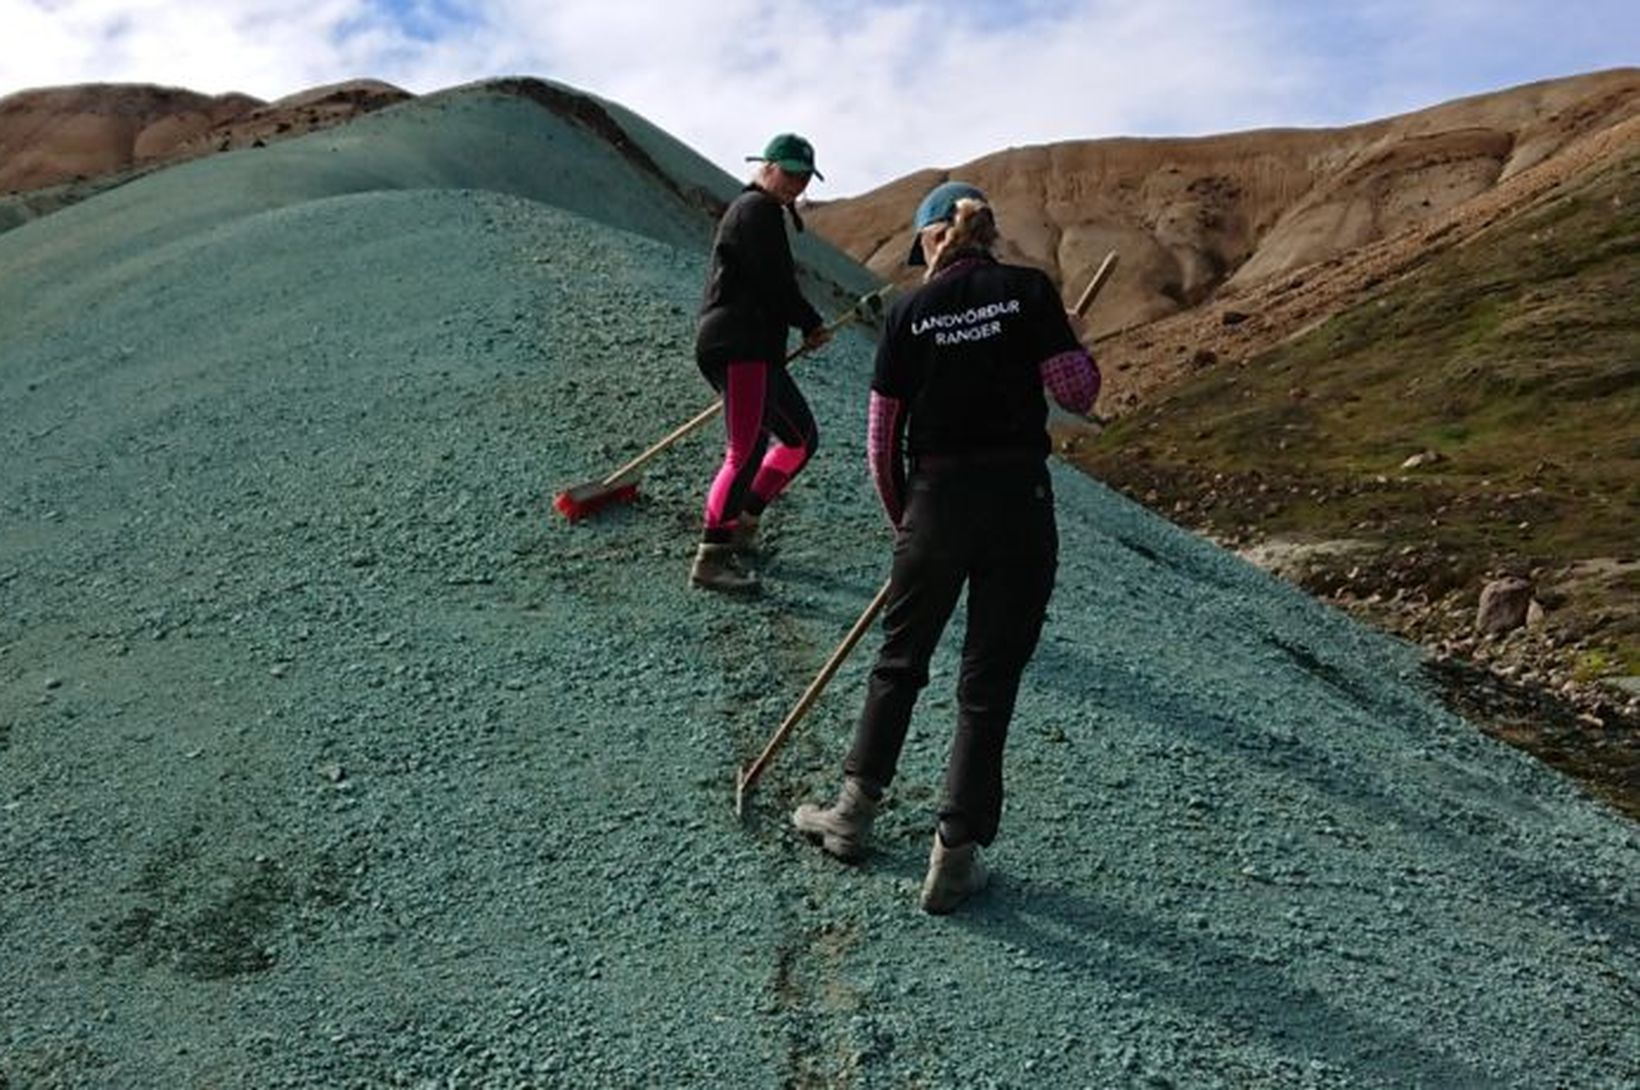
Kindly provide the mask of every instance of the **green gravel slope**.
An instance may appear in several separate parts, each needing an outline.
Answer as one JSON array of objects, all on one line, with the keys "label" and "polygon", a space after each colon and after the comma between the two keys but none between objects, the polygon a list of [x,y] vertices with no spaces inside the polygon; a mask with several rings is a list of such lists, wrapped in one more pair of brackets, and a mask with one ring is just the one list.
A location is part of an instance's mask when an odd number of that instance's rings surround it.
[{"label": "green gravel slope", "polygon": [[[801,367],[823,431],[821,455],[770,518],[763,599],[729,602],[685,588],[702,495],[721,442],[711,429],[655,462],[635,503],[572,527],[549,509],[554,491],[607,470],[710,401],[688,348],[709,222],[687,199],[519,94],[477,86],[379,113],[334,132],[165,170],[0,235],[0,953],[0,1087],[654,1087],[1630,1087],[1640,1080],[1640,835],[1557,776],[1449,715],[1419,684],[1416,650],[1376,635],[1071,471],[1056,469],[1064,555],[1049,626],[1018,705],[996,888],[961,915],[934,921],[914,909],[952,710],[957,625],[941,653],[871,862],[833,865],[785,831],[789,807],[832,786],[875,639],[865,642],[735,821],[734,769],[756,752],[885,576],[889,542],[863,470],[863,413],[872,342],[856,330]],[[841,266],[820,270],[844,298],[866,280]],[[653,158],[679,173],[689,157],[673,148]]]}]

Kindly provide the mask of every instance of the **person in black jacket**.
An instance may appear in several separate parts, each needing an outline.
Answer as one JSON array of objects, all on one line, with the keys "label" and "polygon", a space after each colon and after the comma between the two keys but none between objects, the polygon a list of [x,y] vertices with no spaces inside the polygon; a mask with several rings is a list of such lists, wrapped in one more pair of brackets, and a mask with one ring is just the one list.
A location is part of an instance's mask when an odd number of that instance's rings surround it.
[{"label": "person in black jacket", "polygon": [[993,842],[1001,814],[1003,750],[1022,673],[1035,650],[1054,583],[1058,543],[1047,457],[1050,452],[1044,387],[1068,411],[1087,413],[1097,397],[1100,376],[1049,278],[1039,270],[999,263],[991,254],[998,232],[984,193],[962,182],[947,182],[931,190],[916,211],[910,264],[929,266],[924,285],[891,306],[876,361],[868,411],[868,450],[873,481],[896,534],[881,649],[873,666],[837,801],[827,808],[805,803],[793,813],[794,825],[835,857],[862,857],[880,798],[894,776],[916,698],[928,679],[928,664],[965,584],[968,592],[968,622],[957,688],[957,720],[921,904],[930,913],[947,913],[987,883],[978,848]]},{"label": "person in black jacket", "polygon": [[724,400],[726,454],[706,496],[703,533],[691,570],[691,583],[708,589],[735,592],[756,591],[757,577],[740,565],[739,555],[753,551],[761,513],[809,461],[817,446],[818,430],[809,405],[792,379],[785,362],[788,329],[800,330],[807,348],[817,347],[829,338],[820,316],[800,292],[784,220],[789,213],[797,230],[803,229],[793,204],[817,173],[811,143],[793,133],[775,135],[764,150],[756,175],[722,214],[715,235],[696,335],[696,364]]}]

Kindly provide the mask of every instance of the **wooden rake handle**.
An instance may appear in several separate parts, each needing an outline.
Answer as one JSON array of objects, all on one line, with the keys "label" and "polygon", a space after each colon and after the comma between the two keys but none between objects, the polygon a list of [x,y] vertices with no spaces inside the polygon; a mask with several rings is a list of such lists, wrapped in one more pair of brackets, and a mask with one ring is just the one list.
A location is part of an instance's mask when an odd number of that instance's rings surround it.
[{"label": "wooden rake handle", "polygon": [[737,782],[736,813],[743,812],[745,795],[750,791],[794,728],[807,714],[822,692],[885,606],[891,583],[885,582],[780,725],[757,758],[739,771]]},{"label": "wooden rake handle", "polygon": [[[1118,252],[1114,250],[1108,252],[1075,304],[1074,312],[1078,317],[1082,316],[1113,273],[1118,259]],[[1097,416],[1090,410],[1087,418],[1102,427],[1109,425],[1108,421]]]},{"label": "wooden rake handle", "polygon": [[1114,271],[1118,258],[1117,251],[1113,250],[1106,255],[1075,304],[1074,313],[1079,317],[1083,315]]}]

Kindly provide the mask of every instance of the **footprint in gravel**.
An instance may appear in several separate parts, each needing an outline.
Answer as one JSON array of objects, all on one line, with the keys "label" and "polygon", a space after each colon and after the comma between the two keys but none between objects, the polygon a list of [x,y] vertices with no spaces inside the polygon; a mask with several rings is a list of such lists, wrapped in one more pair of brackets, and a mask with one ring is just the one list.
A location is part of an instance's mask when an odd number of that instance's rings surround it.
[{"label": "footprint in gravel", "polygon": [[133,958],[144,967],[162,966],[201,980],[224,979],[262,972],[277,963],[280,944],[311,934],[316,917],[346,901],[346,883],[342,869],[324,857],[298,867],[261,855],[225,869],[201,856],[203,829],[198,828],[166,845],[144,864],[130,890],[134,905],[93,925],[95,945],[104,969],[113,969],[122,959]]}]

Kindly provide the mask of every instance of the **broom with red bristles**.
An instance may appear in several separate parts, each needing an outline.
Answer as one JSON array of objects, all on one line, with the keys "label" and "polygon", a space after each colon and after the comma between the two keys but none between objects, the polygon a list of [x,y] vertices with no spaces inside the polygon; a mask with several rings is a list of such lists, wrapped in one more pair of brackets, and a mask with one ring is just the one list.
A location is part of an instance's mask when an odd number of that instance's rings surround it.
[{"label": "broom with red bristles", "polygon": [[[612,505],[631,502],[636,498],[641,468],[658,455],[711,420],[723,407],[721,398],[628,462],[605,477],[573,486],[558,493],[552,505],[570,521],[574,522]],[[862,297],[851,307],[824,327],[827,333],[833,332],[854,319],[873,320],[881,313],[884,299],[893,286],[886,286]],[[791,352],[786,358],[788,364],[810,351],[809,345],[804,345]]]}]

